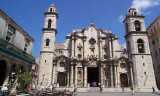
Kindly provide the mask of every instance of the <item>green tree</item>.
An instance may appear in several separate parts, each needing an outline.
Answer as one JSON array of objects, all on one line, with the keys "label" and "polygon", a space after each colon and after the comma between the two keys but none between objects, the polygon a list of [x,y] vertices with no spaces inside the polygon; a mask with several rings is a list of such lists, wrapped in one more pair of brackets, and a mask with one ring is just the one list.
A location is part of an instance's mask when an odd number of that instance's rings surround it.
[{"label": "green tree", "polygon": [[32,77],[31,72],[22,72],[24,73],[19,73],[18,76],[18,86],[19,84],[18,89],[20,91],[27,91],[25,90],[29,84],[31,84],[32,80]]}]

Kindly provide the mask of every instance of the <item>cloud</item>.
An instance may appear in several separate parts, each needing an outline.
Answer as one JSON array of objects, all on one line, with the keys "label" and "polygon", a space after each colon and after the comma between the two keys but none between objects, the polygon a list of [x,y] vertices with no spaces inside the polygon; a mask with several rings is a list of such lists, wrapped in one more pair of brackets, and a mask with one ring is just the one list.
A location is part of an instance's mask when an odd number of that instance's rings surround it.
[{"label": "cloud", "polygon": [[122,23],[125,17],[124,15],[120,15],[118,19],[120,23]]},{"label": "cloud", "polygon": [[135,8],[140,12],[142,12],[148,9],[149,8],[159,5],[160,5],[160,0],[133,0],[132,3],[131,7]]}]

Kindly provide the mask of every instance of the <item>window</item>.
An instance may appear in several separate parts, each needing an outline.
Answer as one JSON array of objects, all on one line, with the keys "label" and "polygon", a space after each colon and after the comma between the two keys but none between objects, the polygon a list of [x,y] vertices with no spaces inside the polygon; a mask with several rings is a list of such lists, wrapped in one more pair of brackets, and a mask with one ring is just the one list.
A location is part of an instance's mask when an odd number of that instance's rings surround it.
[{"label": "window", "polygon": [[46,39],[46,46],[49,46],[50,42],[50,39]]},{"label": "window", "polygon": [[145,75],[148,73],[144,72],[144,76]]},{"label": "window", "polygon": [[78,54],[78,57],[79,59],[83,57],[82,56],[81,54]]},{"label": "window", "polygon": [[52,20],[50,18],[48,21],[48,28],[51,28]]},{"label": "window", "polygon": [[134,12],[134,16],[138,15],[137,14],[137,12]]},{"label": "window", "polygon": [[16,30],[13,26],[9,25],[8,24],[8,29],[6,37],[6,40],[10,42],[11,41],[13,40],[15,32],[16,32]]},{"label": "window", "polygon": [[141,31],[141,23],[139,21],[135,21],[135,30],[137,31]]},{"label": "window", "polygon": [[24,51],[27,52],[28,44],[29,46],[28,42],[26,42],[24,47]]},{"label": "window", "polygon": [[65,66],[65,62],[60,62],[60,67],[64,67]]},{"label": "window", "polygon": [[138,52],[141,53],[145,53],[144,42],[142,39],[138,39],[137,42],[138,48]]},{"label": "window", "polygon": [[126,66],[126,64],[124,63],[120,63],[120,67],[123,68],[127,67]]},{"label": "window", "polygon": [[145,66],[145,63],[143,63],[143,66]]},{"label": "window", "polygon": [[104,58],[104,59],[108,59],[108,57],[105,53]]}]

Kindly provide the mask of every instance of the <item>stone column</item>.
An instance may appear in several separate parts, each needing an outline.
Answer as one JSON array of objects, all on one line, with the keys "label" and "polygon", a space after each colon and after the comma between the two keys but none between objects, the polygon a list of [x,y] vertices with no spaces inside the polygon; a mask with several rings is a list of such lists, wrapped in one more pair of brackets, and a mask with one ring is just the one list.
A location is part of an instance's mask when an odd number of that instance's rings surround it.
[{"label": "stone column", "polygon": [[117,87],[120,88],[120,77],[119,68],[117,68],[118,73],[117,74]]},{"label": "stone column", "polygon": [[85,66],[84,69],[84,87],[87,87],[88,83],[87,85],[87,66]]},{"label": "stone column", "polygon": [[75,87],[77,87],[77,66],[75,66]]},{"label": "stone column", "polygon": [[103,70],[104,72],[103,67],[102,65],[101,68],[101,76],[100,74],[101,78],[100,76],[101,80],[101,87],[104,87],[104,77]]},{"label": "stone column", "polygon": [[112,66],[114,67],[114,87],[118,86],[117,85],[117,74],[116,65]]},{"label": "stone column", "polygon": [[70,81],[69,83],[70,80],[69,75],[70,77],[69,72],[67,72],[67,87],[69,87]]},{"label": "stone column", "polygon": [[110,77],[111,81],[111,87],[113,87],[113,67],[111,63],[110,68],[111,79]]},{"label": "stone column", "polygon": [[71,76],[70,74],[71,77],[70,82],[70,86],[73,87],[74,83],[73,85],[74,81],[73,83],[73,65],[71,65]]},{"label": "stone column", "polygon": [[115,87],[118,87],[118,75],[117,64],[115,67],[115,76],[116,78],[115,83]]}]

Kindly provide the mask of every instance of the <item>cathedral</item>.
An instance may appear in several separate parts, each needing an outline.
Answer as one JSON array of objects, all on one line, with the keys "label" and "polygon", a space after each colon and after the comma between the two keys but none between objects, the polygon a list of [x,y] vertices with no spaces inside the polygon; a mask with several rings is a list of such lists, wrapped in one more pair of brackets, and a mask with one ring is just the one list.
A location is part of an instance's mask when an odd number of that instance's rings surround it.
[{"label": "cathedral", "polygon": [[55,43],[56,39],[56,34],[58,34],[56,25],[58,18],[58,14],[55,7],[52,3],[44,14],[45,15],[44,22],[44,27],[43,27],[41,47],[39,68],[38,89],[51,88],[55,88],[58,90],[63,90],[65,89],[70,90],[74,90],[75,88],[79,91],[88,91],[92,88],[98,88],[102,91],[129,91],[133,90],[141,92],[150,92],[153,88],[157,89],[156,85],[151,55],[149,45],[146,28],[145,29],[144,16],[139,14],[135,8],[130,8],[124,20],[125,29],[126,49],[121,46],[118,41],[118,37],[109,30],[97,28],[95,23],[88,24],[85,28],[80,29],[76,29],[71,32],[66,36],[66,40],[62,43]]}]

